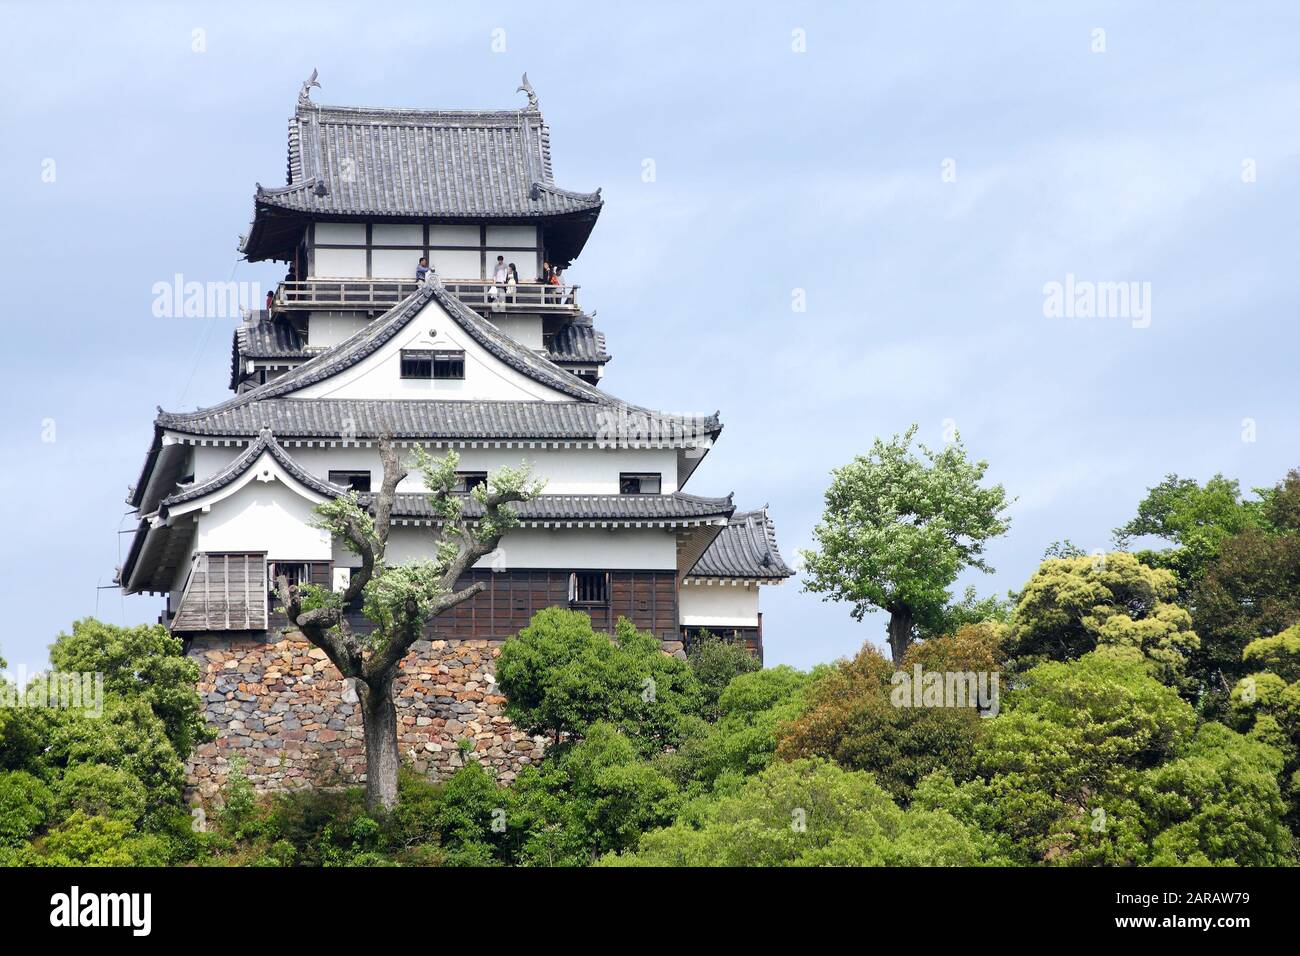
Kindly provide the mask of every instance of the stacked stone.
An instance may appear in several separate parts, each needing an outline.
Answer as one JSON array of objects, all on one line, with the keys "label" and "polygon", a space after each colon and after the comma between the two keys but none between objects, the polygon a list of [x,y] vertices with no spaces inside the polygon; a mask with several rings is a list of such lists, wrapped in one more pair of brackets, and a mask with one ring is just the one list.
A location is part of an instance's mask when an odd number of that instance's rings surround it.
[{"label": "stacked stone", "polygon": [[[233,759],[243,758],[250,782],[260,792],[308,787],[357,784],[365,780],[365,754],[360,708],[354,693],[322,651],[301,640],[205,636],[194,640],[189,656],[200,664],[199,690],[208,724],[217,731],[217,739],[199,746],[189,761],[187,786],[206,802],[222,791]],[[402,664],[395,686],[400,751],[416,771],[437,779],[448,777],[467,759],[478,760],[504,782],[512,781],[521,767],[541,759],[546,738],[529,736],[516,728],[504,714],[505,699],[496,687],[494,672],[502,642],[485,640],[417,641]]]}]

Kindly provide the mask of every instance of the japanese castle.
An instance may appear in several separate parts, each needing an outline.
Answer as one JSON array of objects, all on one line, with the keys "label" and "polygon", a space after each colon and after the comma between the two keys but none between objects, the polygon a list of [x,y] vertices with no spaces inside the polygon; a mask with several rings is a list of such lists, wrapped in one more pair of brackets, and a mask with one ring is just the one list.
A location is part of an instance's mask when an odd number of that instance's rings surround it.
[{"label": "japanese castle", "polygon": [[[214,662],[203,678],[218,723],[223,674],[273,695],[299,656],[268,659],[256,649],[278,644],[285,624],[267,584],[277,573],[343,588],[357,559],[311,523],[315,505],[353,489],[366,498],[383,477],[376,440],[385,432],[399,445],[458,452],[464,491],[486,480],[493,469],[526,461],[546,483],[542,496],[516,506],[523,520],[471,574],[486,590],[430,624],[428,655],[454,655],[457,642],[489,647],[519,631],[539,608],[556,605],[581,609],[606,631],[625,615],[679,655],[702,630],[744,642],[762,654],[759,588],[788,578],[766,508],[738,511],[730,496],[691,494],[684,488],[721,433],[719,417],[670,414],[628,403],[599,387],[611,357],[572,285],[539,282],[545,264],[564,270],[580,256],[602,208],[601,194],[562,190],[554,182],[549,132],[526,76],[524,109],[491,111],[383,109],[319,106],[309,98],[313,73],[288,124],[287,185],[255,190],[253,221],[239,248],[247,260],[286,262],[287,277],[233,335],[229,400],[197,411],[158,413],[148,454],[127,500],[140,519],[117,579],[125,592],[166,595],[163,623],[186,640],[190,655]],[[432,515],[415,473],[399,486],[388,550],[390,563],[430,556]],[[275,736],[226,713],[253,745]],[[518,282],[501,283],[497,259],[515,266]],[[422,257],[431,271],[416,276]]]}]

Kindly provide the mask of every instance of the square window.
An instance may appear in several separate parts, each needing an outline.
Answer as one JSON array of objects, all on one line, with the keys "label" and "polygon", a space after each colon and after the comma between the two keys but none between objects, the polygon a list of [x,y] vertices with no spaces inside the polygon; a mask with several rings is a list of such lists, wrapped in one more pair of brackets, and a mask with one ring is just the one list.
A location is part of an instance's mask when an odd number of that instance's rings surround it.
[{"label": "square window", "polygon": [[452,380],[464,380],[465,374],[464,351],[442,351],[433,353],[432,357],[433,365],[432,375],[433,379]]},{"label": "square window", "polygon": [[609,576],[607,572],[599,571],[576,571],[571,574],[569,585],[570,604],[604,605],[609,603]]},{"label": "square window", "polygon": [[367,471],[340,471],[330,470],[327,475],[330,483],[362,493],[367,493],[371,491],[371,473]]},{"label": "square window", "polygon": [[434,369],[433,352],[426,350],[405,350],[401,350],[401,379],[430,379],[434,377]]},{"label": "square window", "polygon": [[657,494],[661,492],[662,482],[660,473],[620,473],[620,494]]},{"label": "square window", "polygon": [[457,472],[457,481],[455,489],[458,492],[468,493],[478,486],[487,484],[488,477],[486,471],[468,471],[464,472]]}]

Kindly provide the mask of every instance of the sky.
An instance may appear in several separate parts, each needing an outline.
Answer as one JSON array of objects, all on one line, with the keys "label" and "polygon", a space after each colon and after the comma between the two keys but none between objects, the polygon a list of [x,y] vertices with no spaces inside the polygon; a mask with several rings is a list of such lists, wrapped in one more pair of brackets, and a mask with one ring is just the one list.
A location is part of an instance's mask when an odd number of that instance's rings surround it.
[{"label": "sky", "polygon": [[[227,398],[232,318],[155,317],[153,286],[180,273],[188,280],[275,283],[283,266],[240,262],[235,243],[251,218],[254,183],[284,184],[285,131],[302,79],[318,68],[321,104],[427,108],[520,108],[519,75],[527,70],[550,128],[557,184],[580,192],[602,187],[606,206],[584,252],[569,271],[614,355],[601,386],[627,401],[675,412],[721,412],[725,432],[685,489],[770,507],[786,559],[811,543],[831,470],[916,422],[921,440],[940,447],[954,429],[1014,499],[1009,533],[987,547],[994,574],[967,573],[958,581],[988,595],[1022,587],[1054,540],[1105,549],[1147,490],[1169,472],[1202,480],[1220,471],[1248,488],[1271,485],[1300,463],[1294,234],[1300,189],[1300,6],[1290,3],[919,3],[392,4],[370,3],[0,5],[0,260],[8,313],[0,364],[6,414],[0,416],[0,504],[8,540],[0,570],[0,653],[12,668],[45,666],[47,644],[82,616],[129,624],[156,620],[160,599],[122,596],[111,584],[134,524],[123,499],[149,447],[155,407],[184,410]],[[846,605],[824,602],[794,579],[762,593],[767,663],[807,667],[885,640],[882,614],[854,622]],[[1048,290],[1067,283],[1134,283],[1129,309],[1052,309]]]}]

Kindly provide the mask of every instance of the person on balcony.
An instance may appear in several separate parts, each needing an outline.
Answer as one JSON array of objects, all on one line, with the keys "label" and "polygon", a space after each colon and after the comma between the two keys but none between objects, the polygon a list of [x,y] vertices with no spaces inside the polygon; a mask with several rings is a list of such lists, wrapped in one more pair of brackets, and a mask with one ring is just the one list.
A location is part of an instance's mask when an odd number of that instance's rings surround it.
[{"label": "person on balcony", "polygon": [[422,283],[426,281],[430,269],[427,257],[422,256],[419,260],[416,269],[416,276],[417,281]]},{"label": "person on balcony", "polygon": [[508,270],[503,255],[498,255],[493,272],[493,284],[502,288],[506,285]]},{"label": "person on balcony", "polygon": [[519,281],[518,272],[515,263],[510,263],[507,268],[506,287],[507,301],[512,304],[516,301],[517,292],[517,288]]},{"label": "person on balcony", "polygon": [[552,274],[552,269],[551,264],[547,261],[543,261],[541,273],[537,281],[542,287],[539,291],[539,299],[541,304],[545,304],[547,295],[547,287],[551,284]]}]

